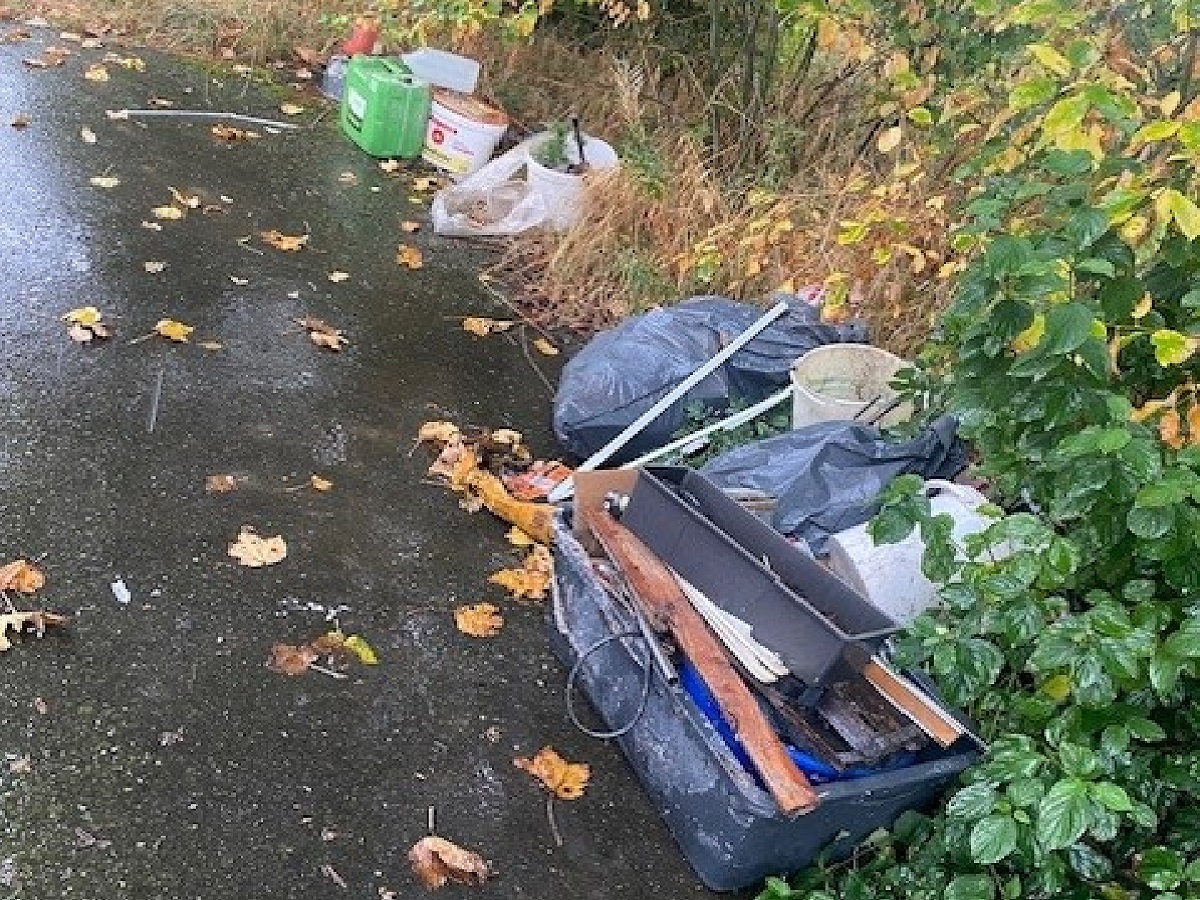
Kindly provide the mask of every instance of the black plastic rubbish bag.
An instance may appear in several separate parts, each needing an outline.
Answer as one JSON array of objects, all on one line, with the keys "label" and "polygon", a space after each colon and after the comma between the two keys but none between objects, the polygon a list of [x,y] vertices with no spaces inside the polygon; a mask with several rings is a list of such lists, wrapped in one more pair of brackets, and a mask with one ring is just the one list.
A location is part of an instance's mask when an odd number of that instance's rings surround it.
[{"label": "black plastic rubbish bag", "polygon": [[[556,436],[572,452],[584,459],[601,448],[674,387],[705,364],[764,314],[761,308],[716,297],[702,297],[639,315],[597,335],[564,367],[555,399],[553,423]],[[767,328],[643,430],[608,462],[615,466],[667,443],[685,423],[687,406],[696,403],[721,411],[734,399],[753,404],[789,384],[791,367],[797,358],[820,344],[866,341],[866,329],[861,323],[822,324],[817,309],[797,296],[790,311]]]},{"label": "black plastic rubbish bag", "polygon": [[722,489],[752,489],[777,498],[772,524],[779,532],[802,538],[814,553],[820,554],[829,535],[867,521],[877,512],[879,495],[896,475],[913,473],[925,478],[951,479],[967,464],[967,450],[957,436],[957,420],[944,415],[913,439],[897,441],[888,439],[874,426],[846,421],[815,423],[778,436],[738,447],[709,461],[700,471]]}]

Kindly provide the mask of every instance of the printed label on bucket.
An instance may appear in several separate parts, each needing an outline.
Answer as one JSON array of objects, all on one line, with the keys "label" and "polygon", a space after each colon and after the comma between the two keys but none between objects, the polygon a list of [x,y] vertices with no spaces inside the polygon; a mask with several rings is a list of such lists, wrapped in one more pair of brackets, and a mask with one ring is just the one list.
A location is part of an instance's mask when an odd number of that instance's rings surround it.
[{"label": "printed label on bucket", "polygon": [[470,168],[472,157],[471,149],[460,145],[458,138],[458,127],[435,116],[430,117],[426,143],[422,156],[424,160],[453,174],[463,174]]}]

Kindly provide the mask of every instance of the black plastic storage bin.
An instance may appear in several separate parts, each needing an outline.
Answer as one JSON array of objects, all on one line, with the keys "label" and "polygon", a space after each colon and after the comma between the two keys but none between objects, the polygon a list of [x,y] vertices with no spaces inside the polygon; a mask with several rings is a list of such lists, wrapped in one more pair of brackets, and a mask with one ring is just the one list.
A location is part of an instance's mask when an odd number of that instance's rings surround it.
[{"label": "black plastic storage bin", "polygon": [[[648,702],[633,727],[617,741],[701,882],[715,891],[734,890],[759,885],[769,875],[784,875],[805,867],[825,848],[834,859],[844,855],[876,828],[889,826],[903,811],[925,805],[976,759],[975,746],[964,738],[945,751],[931,744],[910,767],[857,779],[814,786],[822,802],[812,813],[787,818],[753,776],[740,765],[710,722],[681,687],[667,685],[652,669]],[[549,632],[552,649],[567,666],[574,665],[582,654],[605,637],[637,628],[626,609],[612,599],[594,575],[586,551],[566,525],[556,525],[554,590]],[[652,668],[645,645],[632,638],[610,641],[581,664],[577,683],[610,729],[622,727],[636,714],[648,666]]]}]

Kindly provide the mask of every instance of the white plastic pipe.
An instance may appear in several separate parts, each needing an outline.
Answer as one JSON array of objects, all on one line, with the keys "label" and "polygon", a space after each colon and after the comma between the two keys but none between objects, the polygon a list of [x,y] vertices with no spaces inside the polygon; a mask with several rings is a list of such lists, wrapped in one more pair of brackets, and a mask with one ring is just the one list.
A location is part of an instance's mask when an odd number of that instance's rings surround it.
[{"label": "white plastic pipe", "polygon": [[626,469],[636,468],[691,444],[706,438],[713,433],[731,430],[744,424],[791,398],[794,391],[794,386],[789,386],[757,403],[728,417],[675,440],[640,457],[624,464],[619,468]]},{"label": "white plastic pipe", "polygon": [[[788,301],[780,301],[704,365],[682,381],[609,442],[578,467],[577,472],[593,471],[610,458],[693,387],[705,379],[740,349],[790,309]],[[559,483],[548,495],[549,502],[559,502],[572,496],[574,491],[573,479],[569,478]]]}]

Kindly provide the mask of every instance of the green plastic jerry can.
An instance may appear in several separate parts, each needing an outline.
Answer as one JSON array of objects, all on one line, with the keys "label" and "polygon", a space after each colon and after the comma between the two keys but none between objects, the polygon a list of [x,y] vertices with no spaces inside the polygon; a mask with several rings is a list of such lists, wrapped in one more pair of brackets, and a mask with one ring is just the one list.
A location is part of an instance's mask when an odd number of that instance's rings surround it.
[{"label": "green plastic jerry can", "polygon": [[381,158],[415,158],[422,153],[431,103],[431,89],[428,83],[413,76],[403,64],[396,60],[373,56],[359,55],[352,58],[348,65],[340,114],[341,126],[346,135],[368,154]]}]

